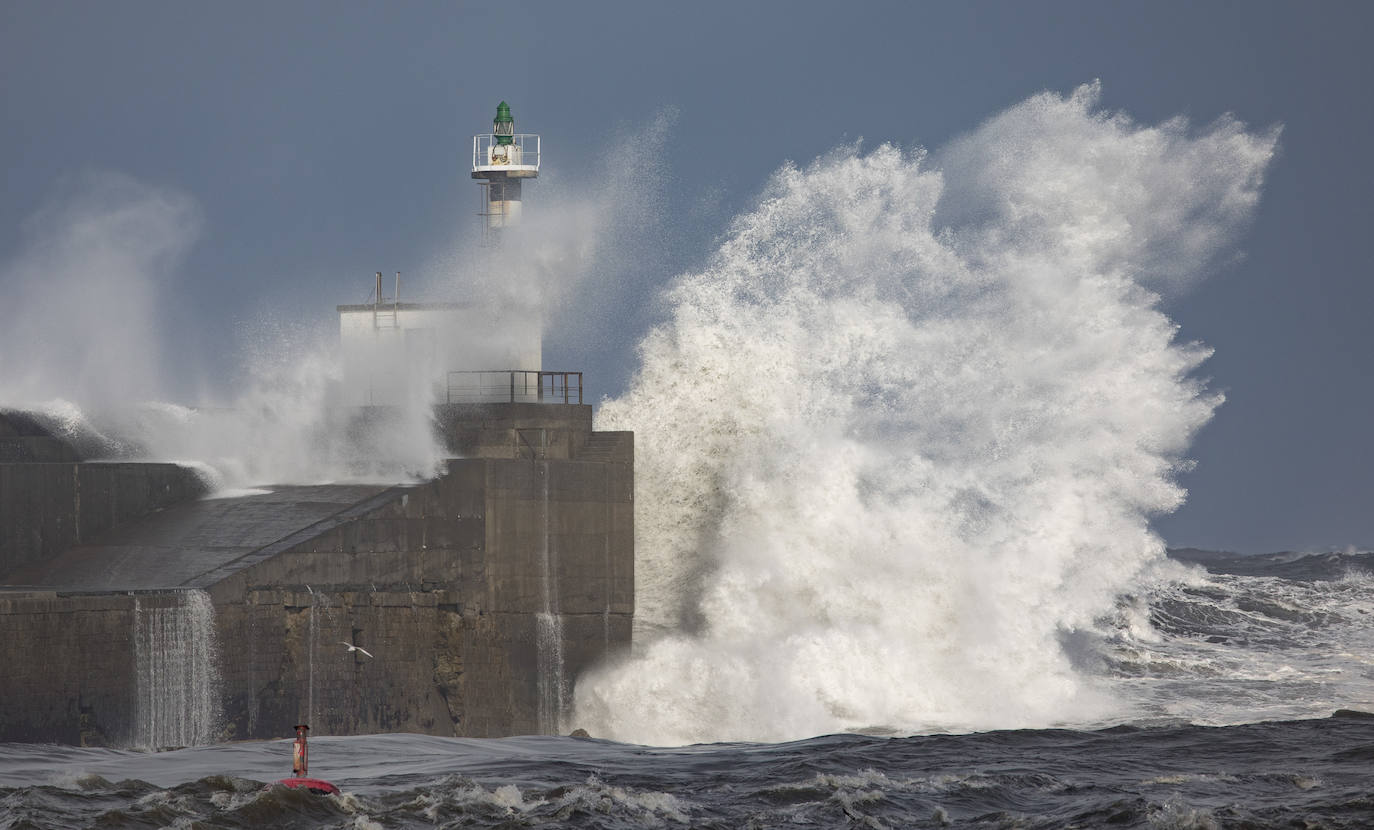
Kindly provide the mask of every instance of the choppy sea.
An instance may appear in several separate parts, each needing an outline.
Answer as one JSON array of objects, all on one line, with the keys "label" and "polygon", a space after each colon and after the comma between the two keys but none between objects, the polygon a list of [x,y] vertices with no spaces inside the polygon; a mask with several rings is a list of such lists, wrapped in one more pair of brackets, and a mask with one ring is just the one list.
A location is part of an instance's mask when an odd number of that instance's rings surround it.
[{"label": "choppy sea", "polygon": [[774,744],[723,743],[661,749],[588,738],[526,737],[486,740],[404,735],[313,738],[310,774],[335,782],[343,795],[317,796],[273,784],[290,770],[290,740],[234,743],[161,752],[0,744],[0,828],[268,827],[399,828],[421,827],[734,828],[802,827],[1189,828],[1247,827],[1362,828],[1374,826],[1374,716],[1363,712],[1374,691],[1369,649],[1374,568],[1369,554],[1229,558],[1184,551],[1174,557],[1208,565],[1210,576],[1155,588],[1149,596],[1123,599],[1123,607],[1147,614],[1157,638],[1147,645],[1126,636],[1102,641],[1096,672],[1138,701],[1139,718],[1104,726],[926,735],[845,734]]}]

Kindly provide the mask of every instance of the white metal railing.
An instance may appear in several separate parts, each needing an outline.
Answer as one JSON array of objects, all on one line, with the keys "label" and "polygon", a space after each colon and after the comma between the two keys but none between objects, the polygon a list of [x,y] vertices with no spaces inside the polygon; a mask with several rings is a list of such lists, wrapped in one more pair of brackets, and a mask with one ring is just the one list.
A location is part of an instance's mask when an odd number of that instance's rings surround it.
[{"label": "white metal railing", "polygon": [[497,136],[493,134],[480,134],[473,137],[472,171],[476,172],[480,170],[500,170],[505,169],[531,171],[538,171],[540,163],[540,139],[538,134],[516,134],[510,137],[514,140],[508,145],[497,144]]}]

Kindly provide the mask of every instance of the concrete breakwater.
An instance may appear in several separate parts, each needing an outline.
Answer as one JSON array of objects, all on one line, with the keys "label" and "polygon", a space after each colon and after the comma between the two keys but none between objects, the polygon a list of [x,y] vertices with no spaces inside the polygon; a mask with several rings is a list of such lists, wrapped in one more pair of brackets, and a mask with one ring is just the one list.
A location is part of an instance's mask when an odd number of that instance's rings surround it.
[{"label": "concrete breakwater", "polygon": [[[440,408],[439,419],[454,455],[441,476],[419,484],[279,486],[236,498],[184,499],[132,514],[117,528],[77,542],[30,544],[23,563],[0,571],[0,660],[11,670],[0,674],[0,741],[48,741],[78,744],[156,747],[286,735],[306,717],[319,735],[402,731],[461,736],[496,736],[558,731],[578,673],[629,644],[633,614],[633,435],[591,432],[590,406],[516,403]],[[0,506],[37,497],[0,488]],[[161,465],[122,465],[162,476]]]}]

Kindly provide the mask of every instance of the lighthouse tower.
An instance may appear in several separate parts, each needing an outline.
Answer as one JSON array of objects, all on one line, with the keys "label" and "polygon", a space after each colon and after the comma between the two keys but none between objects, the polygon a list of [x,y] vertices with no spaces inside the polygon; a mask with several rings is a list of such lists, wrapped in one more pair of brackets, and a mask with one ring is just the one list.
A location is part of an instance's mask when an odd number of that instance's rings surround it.
[{"label": "lighthouse tower", "polygon": [[521,210],[521,191],[523,181],[537,177],[540,163],[540,144],[538,134],[515,134],[513,117],[507,103],[503,100],[498,106],[491,133],[474,135],[471,177],[480,182],[484,192],[483,206],[484,234],[488,242],[499,238],[499,230],[516,225],[519,221]]}]

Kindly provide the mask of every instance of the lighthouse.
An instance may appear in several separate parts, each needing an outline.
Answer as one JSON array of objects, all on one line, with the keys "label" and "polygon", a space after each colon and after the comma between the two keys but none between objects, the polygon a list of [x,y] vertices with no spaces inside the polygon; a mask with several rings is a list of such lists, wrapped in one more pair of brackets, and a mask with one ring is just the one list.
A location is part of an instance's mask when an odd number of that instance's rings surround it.
[{"label": "lighthouse", "polygon": [[537,178],[540,164],[540,143],[538,134],[520,134],[514,132],[514,122],[509,105],[503,100],[498,106],[491,133],[474,135],[471,177],[480,182],[483,191],[482,216],[484,220],[484,236],[489,242],[499,238],[499,230],[518,224],[521,212],[521,193],[523,181]]}]

